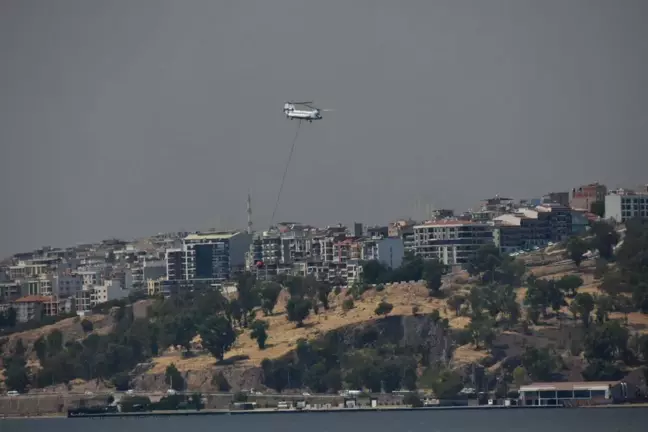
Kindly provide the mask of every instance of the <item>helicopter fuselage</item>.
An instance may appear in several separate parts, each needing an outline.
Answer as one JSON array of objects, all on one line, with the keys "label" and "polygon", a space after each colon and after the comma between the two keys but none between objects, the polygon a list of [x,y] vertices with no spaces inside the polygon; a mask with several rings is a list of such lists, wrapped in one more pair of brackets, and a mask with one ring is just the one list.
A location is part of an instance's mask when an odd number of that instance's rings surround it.
[{"label": "helicopter fuselage", "polygon": [[322,117],[317,111],[295,110],[284,110],[286,117],[292,119],[308,120],[309,121],[322,119]]}]

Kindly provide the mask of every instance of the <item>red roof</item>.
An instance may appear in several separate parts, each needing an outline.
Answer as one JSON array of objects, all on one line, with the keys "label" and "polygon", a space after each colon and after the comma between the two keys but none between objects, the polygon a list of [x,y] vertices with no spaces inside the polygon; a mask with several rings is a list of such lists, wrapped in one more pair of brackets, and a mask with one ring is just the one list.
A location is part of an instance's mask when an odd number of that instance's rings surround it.
[{"label": "red roof", "polygon": [[15,299],[15,303],[30,303],[34,302],[43,303],[52,301],[51,297],[36,295],[30,295],[28,296],[22,297],[16,300]]}]

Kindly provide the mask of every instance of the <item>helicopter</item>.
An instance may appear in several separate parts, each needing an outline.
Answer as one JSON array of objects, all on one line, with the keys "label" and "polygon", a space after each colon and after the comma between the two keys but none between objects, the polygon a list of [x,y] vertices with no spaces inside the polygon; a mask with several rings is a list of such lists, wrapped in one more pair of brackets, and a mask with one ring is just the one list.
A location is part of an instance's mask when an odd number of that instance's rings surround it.
[{"label": "helicopter", "polygon": [[[313,120],[320,120],[323,118],[321,113],[327,111],[334,111],[330,109],[323,109],[321,110],[311,105],[314,102],[295,102],[291,101],[285,103],[283,110],[287,118],[308,121],[312,123]],[[308,108],[308,110],[297,110],[294,105],[300,105],[304,106]]]}]

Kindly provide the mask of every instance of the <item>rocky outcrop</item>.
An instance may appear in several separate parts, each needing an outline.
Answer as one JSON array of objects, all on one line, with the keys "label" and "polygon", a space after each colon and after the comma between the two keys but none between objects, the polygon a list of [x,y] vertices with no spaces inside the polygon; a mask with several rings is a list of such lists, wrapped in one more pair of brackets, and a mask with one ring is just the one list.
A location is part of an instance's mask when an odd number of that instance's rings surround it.
[{"label": "rocky outcrop", "polygon": [[[216,366],[211,369],[198,371],[190,371],[183,373],[187,391],[194,391],[203,393],[218,392],[219,388],[211,382],[216,374],[221,373],[224,375],[231,387],[231,392],[236,392],[241,390],[258,389],[263,388],[263,372],[261,368],[255,367],[251,368],[232,366]],[[165,381],[166,379],[165,374],[155,374],[143,373],[135,377],[132,382],[132,387],[138,390],[147,392],[166,391],[169,387]]]}]

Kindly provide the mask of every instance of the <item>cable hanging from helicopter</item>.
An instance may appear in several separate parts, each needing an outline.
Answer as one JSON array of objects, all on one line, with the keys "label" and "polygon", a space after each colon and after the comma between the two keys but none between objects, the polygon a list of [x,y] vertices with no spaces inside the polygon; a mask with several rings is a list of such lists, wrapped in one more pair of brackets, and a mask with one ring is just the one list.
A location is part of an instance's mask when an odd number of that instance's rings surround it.
[{"label": "cable hanging from helicopter", "polygon": [[[321,110],[313,106],[312,107],[312,102],[299,102],[289,101],[284,104],[283,110],[286,117],[291,120],[295,119],[299,120],[297,124],[297,129],[293,139],[288,158],[282,178],[278,194],[273,212],[271,217],[270,228],[274,222],[274,218],[279,205],[280,200],[289,166],[294,152],[295,146],[299,133],[299,129],[302,121],[307,121],[311,124],[313,120],[321,120],[323,117],[321,113],[323,112],[334,111],[331,109],[323,109]],[[309,109],[296,110],[295,105],[303,105]]]}]

